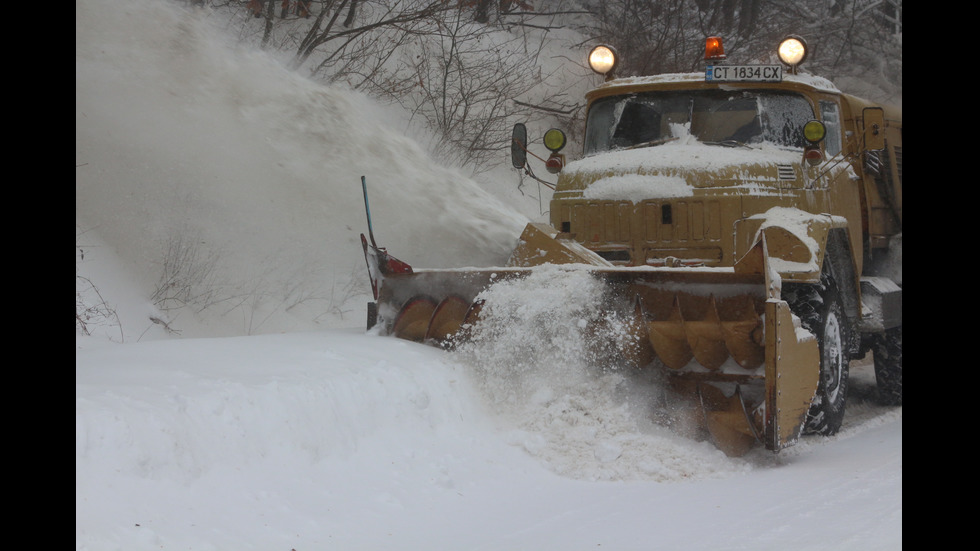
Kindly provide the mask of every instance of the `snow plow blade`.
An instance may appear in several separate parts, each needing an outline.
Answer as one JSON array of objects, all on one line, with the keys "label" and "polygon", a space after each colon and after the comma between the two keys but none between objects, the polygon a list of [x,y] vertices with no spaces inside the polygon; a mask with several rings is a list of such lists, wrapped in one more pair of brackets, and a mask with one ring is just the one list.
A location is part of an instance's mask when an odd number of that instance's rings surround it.
[{"label": "snow plow blade", "polygon": [[[604,311],[615,311],[617,319],[628,319],[628,338],[612,345],[620,351],[619,358],[639,369],[663,369],[668,382],[666,391],[672,401],[670,415],[684,416],[684,424],[707,436],[725,453],[735,456],[744,454],[758,442],[775,452],[797,441],[817,388],[819,357],[817,342],[811,333],[800,328],[787,303],[779,298],[778,278],[770,275],[764,236],[734,268],[617,267],[546,225],[529,224],[506,267],[427,270],[400,269],[387,271],[377,286],[377,321],[383,334],[449,348],[466,339],[467,331],[479,323],[483,304],[481,292],[498,281],[525,277],[543,264],[566,264],[570,270],[588,270],[609,292],[600,298]],[[370,246],[366,246],[369,268],[372,264]]]}]

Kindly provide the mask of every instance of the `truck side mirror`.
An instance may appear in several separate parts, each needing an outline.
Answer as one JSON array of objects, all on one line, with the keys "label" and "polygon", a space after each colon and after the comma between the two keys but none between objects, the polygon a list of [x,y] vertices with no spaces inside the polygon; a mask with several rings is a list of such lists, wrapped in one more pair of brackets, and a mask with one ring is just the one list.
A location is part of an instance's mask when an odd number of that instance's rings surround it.
[{"label": "truck side mirror", "polygon": [[512,164],[514,168],[523,168],[526,164],[527,154],[526,150],[527,146],[527,131],[526,126],[522,123],[516,123],[513,128],[512,137],[511,150]]},{"label": "truck side mirror", "polygon": [[864,143],[864,149],[867,150],[877,151],[885,148],[884,121],[883,109],[879,107],[869,107],[863,109]]}]

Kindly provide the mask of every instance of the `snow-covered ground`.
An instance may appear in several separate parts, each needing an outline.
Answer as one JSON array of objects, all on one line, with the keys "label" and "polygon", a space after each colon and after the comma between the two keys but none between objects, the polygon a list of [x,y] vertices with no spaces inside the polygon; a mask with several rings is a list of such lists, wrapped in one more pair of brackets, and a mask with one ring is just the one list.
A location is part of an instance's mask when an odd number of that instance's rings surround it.
[{"label": "snow-covered ground", "polygon": [[878,408],[868,404],[869,379],[852,381],[852,406],[846,428],[834,438],[809,438],[777,456],[759,450],[739,459],[728,458],[709,444],[689,441],[643,422],[641,405],[614,377],[600,378],[596,384],[572,386],[559,379],[546,380],[526,402],[488,399],[487,379],[435,348],[346,330],[92,346],[87,340],[76,350],[76,550],[192,549],[495,550],[893,550],[902,548],[902,410]]},{"label": "snow-covered ground", "polygon": [[517,369],[512,355],[450,353],[364,331],[364,304],[371,296],[358,235],[366,229],[359,176],[366,175],[379,245],[419,266],[495,265],[508,253],[525,221],[537,216],[538,199],[513,192],[518,178],[511,172],[479,183],[433,161],[408,132],[400,115],[348,91],[322,87],[283,70],[263,55],[228,46],[203,18],[176,11],[164,0],[76,2],[76,294],[90,308],[89,336],[76,334],[76,549],[90,551],[161,549],[226,550],[742,550],[893,550],[902,548],[902,409],[873,405],[873,375],[867,361],[854,364],[845,428],[835,437],[808,437],[778,455],[759,450],[731,459],[707,443],[691,441],[650,422],[647,398],[654,388],[642,375],[537,357],[534,370]]}]

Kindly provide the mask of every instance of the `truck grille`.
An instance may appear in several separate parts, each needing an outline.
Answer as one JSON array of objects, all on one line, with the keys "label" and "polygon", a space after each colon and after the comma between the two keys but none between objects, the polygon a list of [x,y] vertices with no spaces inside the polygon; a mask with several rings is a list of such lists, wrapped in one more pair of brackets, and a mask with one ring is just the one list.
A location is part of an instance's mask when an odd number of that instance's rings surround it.
[{"label": "truck grille", "polygon": [[[704,249],[711,248],[711,253],[706,256],[712,260],[720,260],[721,222],[721,209],[718,200],[692,199],[679,199],[670,201],[648,200],[635,205],[627,201],[574,201],[561,206],[558,213],[561,228],[575,235],[575,239],[612,261],[629,261],[620,251],[641,249],[648,250]],[[642,264],[647,260],[636,258],[633,263]]]},{"label": "truck grille", "polygon": [[777,174],[779,180],[796,180],[796,174],[795,169],[793,165],[783,164],[777,164]]}]

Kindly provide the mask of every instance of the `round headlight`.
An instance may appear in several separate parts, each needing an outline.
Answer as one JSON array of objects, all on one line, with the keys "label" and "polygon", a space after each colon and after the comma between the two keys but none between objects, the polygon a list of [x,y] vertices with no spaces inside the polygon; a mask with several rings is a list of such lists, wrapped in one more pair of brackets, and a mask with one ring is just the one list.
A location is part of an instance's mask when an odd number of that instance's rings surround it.
[{"label": "round headlight", "polygon": [[781,41],[778,48],[778,54],[781,61],[794,68],[804,61],[807,55],[807,48],[805,40],[797,36],[789,36]]},{"label": "round headlight", "polygon": [[559,152],[566,144],[566,135],[559,129],[552,128],[545,133],[543,141],[546,148],[553,152]]},{"label": "round headlight", "polygon": [[806,140],[812,143],[818,143],[823,140],[826,134],[826,127],[821,121],[815,120],[810,120],[804,125],[803,130],[804,136]]},{"label": "round headlight", "polygon": [[599,45],[592,49],[588,59],[591,69],[597,73],[604,75],[610,74],[617,64],[617,55],[615,50],[611,46],[603,45]]}]

